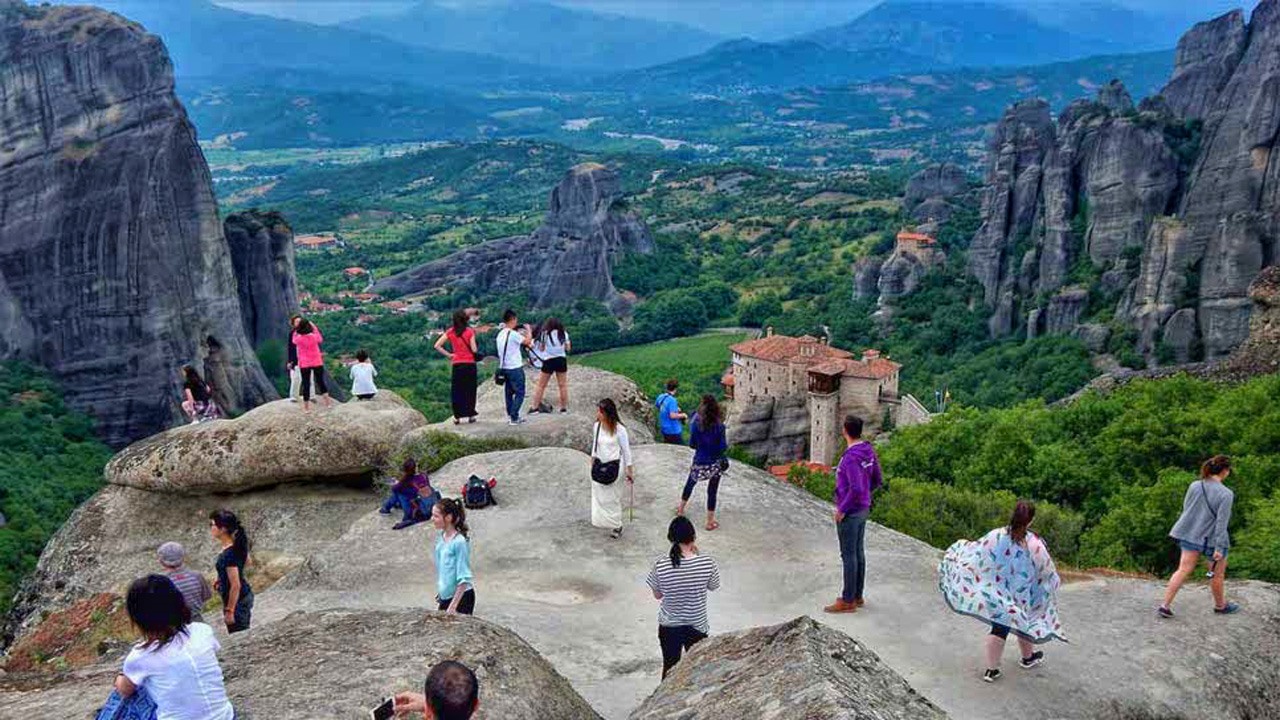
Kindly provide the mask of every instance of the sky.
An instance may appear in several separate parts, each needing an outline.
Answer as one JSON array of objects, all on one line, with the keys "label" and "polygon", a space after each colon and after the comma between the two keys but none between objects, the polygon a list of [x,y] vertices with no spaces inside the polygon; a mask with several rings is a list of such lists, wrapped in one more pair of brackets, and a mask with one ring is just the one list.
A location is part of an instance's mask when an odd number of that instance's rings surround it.
[{"label": "sky", "polygon": [[[751,37],[762,40],[776,40],[849,21],[876,4],[879,0],[551,0],[557,4],[616,14],[682,22],[728,37]],[[240,10],[324,24],[333,23],[372,13],[394,13],[414,4],[411,0],[213,0],[219,4]],[[1186,19],[1189,24],[1237,7],[1255,5],[1258,0],[1114,0],[1119,4],[1141,10],[1175,14]],[[1010,4],[1028,5],[1038,2],[1069,2],[1073,0],[1004,0]],[[492,0],[445,0],[453,4],[470,4]]]}]

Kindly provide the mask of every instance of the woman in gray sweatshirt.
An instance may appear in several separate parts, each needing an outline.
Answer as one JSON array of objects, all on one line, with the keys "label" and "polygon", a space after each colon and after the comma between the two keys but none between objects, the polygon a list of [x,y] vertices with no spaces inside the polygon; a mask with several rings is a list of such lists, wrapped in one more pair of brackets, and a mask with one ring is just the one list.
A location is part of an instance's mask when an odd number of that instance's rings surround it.
[{"label": "woman in gray sweatshirt", "polygon": [[1169,580],[1163,603],[1156,612],[1160,618],[1173,618],[1172,603],[1181,586],[1195,570],[1201,554],[1210,559],[1208,576],[1217,614],[1232,614],[1240,609],[1238,604],[1226,602],[1224,589],[1229,543],[1228,528],[1235,494],[1223,484],[1231,472],[1229,457],[1216,455],[1202,465],[1200,479],[1191,483],[1185,495],[1182,513],[1169,535],[1180,544],[1181,554],[1179,566]]}]

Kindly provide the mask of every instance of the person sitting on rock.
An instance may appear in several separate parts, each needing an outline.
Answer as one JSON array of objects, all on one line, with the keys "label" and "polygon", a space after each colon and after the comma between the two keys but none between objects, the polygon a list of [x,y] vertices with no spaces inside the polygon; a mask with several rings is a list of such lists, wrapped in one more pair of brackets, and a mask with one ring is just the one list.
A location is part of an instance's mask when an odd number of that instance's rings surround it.
[{"label": "person sitting on rock", "polygon": [[226,693],[223,675],[216,654],[221,648],[212,629],[204,623],[192,622],[188,603],[173,582],[163,575],[150,575],[133,582],[128,589],[125,603],[128,616],[142,637],[124,660],[122,671],[114,683],[116,694],[127,699],[143,692],[154,704],[157,718],[187,720],[233,720],[235,713]]},{"label": "person sitting on rock", "polygon": [[435,547],[435,562],[437,573],[437,595],[438,611],[454,614],[473,614],[476,598],[470,562],[469,529],[466,522],[464,505],[457,499],[446,498],[434,504],[431,516],[434,527],[439,531]]},{"label": "person sitting on rock", "polygon": [[687,414],[681,411],[676,397],[679,385],[677,380],[673,378],[666,381],[665,386],[666,391],[658,396],[655,401],[658,413],[659,428],[663,443],[670,444],[683,444],[683,422],[688,419]]},{"label": "person sitting on rock", "polygon": [[158,560],[164,569],[164,574],[172,581],[182,594],[190,610],[193,622],[204,622],[202,611],[205,604],[211,599],[213,592],[208,582],[202,574],[184,568],[185,548],[177,542],[166,542],[157,549]]},{"label": "person sitting on rock", "polygon": [[392,529],[402,529],[431,518],[433,506],[441,498],[440,493],[432,487],[426,475],[419,473],[416,460],[409,457],[402,463],[402,476],[392,485],[390,495],[379,511],[383,514],[390,514],[392,507],[400,507],[403,512],[403,519],[395,525]]},{"label": "person sitting on rock", "polygon": [[320,347],[323,342],[323,337],[318,328],[308,320],[301,318],[292,335],[292,340],[297,350],[299,367],[301,368],[303,405],[304,412],[309,412],[311,408],[311,400],[313,383],[326,408],[331,406],[332,400],[329,395],[325,377],[323,356]]},{"label": "person sitting on rock", "polygon": [[568,413],[567,355],[572,351],[571,342],[562,322],[558,318],[552,317],[545,320],[535,333],[533,349],[543,359],[529,414],[540,413],[545,392],[550,379],[554,374],[558,387],[559,412]]},{"label": "person sitting on rock", "polygon": [[215,587],[223,603],[224,622],[228,633],[236,633],[249,629],[254,601],[254,593],[244,573],[248,560],[250,545],[246,532],[235,514],[227,510],[216,510],[210,516],[212,537],[223,547],[215,563],[218,576]]},{"label": "person sitting on rock", "polygon": [[423,720],[469,720],[479,707],[478,680],[472,669],[456,661],[444,661],[431,668],[425,682],[424,694],[412,693],[402,693],[395,696],[394,707],[397,717],[410,717],[415,713],[422,713]]},{"label": "person sitting on rock", "polygon": [[212,396],[212,389],[200,376],[192,365],[182,365],[184,399],[182,403],[182,407],[192,424],[196,424],[221,417],[220,411]]},{"label": "person sitting on rock", "polygon": [[634,468],[627,429],[621,422],[616,404],[611,398],[604,398],[598,404],[597,421],[594,425],[590,467],[591,487],[591,522],[593,526],[611,530],[610,538],[620,539],[623,529],[623,521],[620,482],[620,476],[624,473],[628,486],[634,483]]},{"label": "person sitting on rock", "polygon": [[707,513],[706,530],[713,531],[720,527],[715,517],[718,488],[722,475],[728,464],[725,456],[728,446],[725,427],[721,419],[721,408],[715,398],[709,394],[703,396],[701,403],[690,424],[690,446],[696,451],[677,511],[677,515],[682,515],[696,485],[703,480],[707,482]]},{"label": "person sitting on rock", "polygon": [[366,350],[362,349],[357,352],[356,357],[357,362],[348,369],[352,380],[352,387],[351,394],[361,401],[373,400],[378,391],[374,379],[378,373],[370,358],[369,354]]},{"label": "person sitting on rock", "polygon": [[647,582],[655,598],[661,602],[659,613],[659,641],[663,657],[663,679],[681,658],[683,653],[708,636],[709,630],[707,610],[707,593],[721,587],[717,562],[710,556],[700,555],[696,544],[696,531],[691,521],[682,516],[676,516],[669,525],[667,537],[672,544],[669,555],[658,559],[648,575]]},{"label": "person sitting on rock", "polygon": [[1228,529],[1234,502],[1234,492],[1224,484],[1231,473],[1230,459],[1218,454],[1202,464],[1200,479],[1192,482],[1185,493],[1182,513],[1168,535],[1178,543],[1180,550],[1179,566],[1168,582],[1163,602],[1157,609],[1157,616],[1163,619],[1173,618],[1172,604],[1182,585],[1193,572],[1202,556],[1209,560],[1210,589],[1214,600],[1214,613],[1219,615],[1234,614],[1241,608],[1237,603],[1226,601],[1225,582],[1228,549],[1230,542]]},{"label": "person sitting on rock", "polygon": [[1009,633],[1016,634],[1021,651],[1020,667],[1030,670],[1043,662],[1044,652],[1034,650],[1035,645],[1057,639],[1065,641],[1058,613],[1056,597],[1061,581],[1045,543],[1028,528],[1035,516],[1035,505],[1029,501],[1018,500],[1008,525],[991,531],[979,541],[959,540],[948,549],[938,568],[939,587],[948,606],[957,613],[976,618],[991,626],[985,641],[986,665],[982,679],[990,684],[1001,677],[1000,661]]}]

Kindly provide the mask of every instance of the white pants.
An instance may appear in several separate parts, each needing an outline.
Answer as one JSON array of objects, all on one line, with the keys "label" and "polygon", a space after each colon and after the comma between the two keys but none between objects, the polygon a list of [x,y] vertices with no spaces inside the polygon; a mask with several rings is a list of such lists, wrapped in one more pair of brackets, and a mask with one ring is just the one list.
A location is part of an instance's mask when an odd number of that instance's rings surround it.
[{"label": "white pants", "polygon": [[300,367],[295,365],[290,372],[290,382],[289,399],[296,401],[301,398],[301,385],[302,377]]},{"label": "white pants", "polygon": [[591,513],[591,521],[594,526],[607,529],[618,529],[623,527],[622,506],[622,487],[626,481],[624,476],[620,476],[613,484],[605,485],[591,481],[592,494]]}]

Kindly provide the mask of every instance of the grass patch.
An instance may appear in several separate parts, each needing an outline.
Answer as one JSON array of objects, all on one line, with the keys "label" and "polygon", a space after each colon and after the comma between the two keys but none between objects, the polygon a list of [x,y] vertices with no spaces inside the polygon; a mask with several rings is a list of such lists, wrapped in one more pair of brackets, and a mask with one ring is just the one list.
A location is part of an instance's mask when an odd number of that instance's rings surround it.
[{"label": "grass patch", "polygon": [[674,377],[680,381],[680,393],[684,400],[683,405],[692,406],[696,404],[695,398],[705,394],[724,396],[720,381],[730,362],[729,347],[746,339],[746,333],[708,333],[691,337],[660,341],[647,344],[613,349],[579,356],[578,363],[612,372],[630,378],[649,396],[656,396],[667,379]]},{"label": "grass patch", "polygon": [[394,463],[388,472],[396,473],[406,457],[412,457],[418,462],[419,468],[429,473],[435,472],[450,462],[467,456],[490,452],[524,449],[529,446],[517,438],[470,438],[445,431],[431,431],[417,438],[411,443],[402,448],[394,459]]}]

